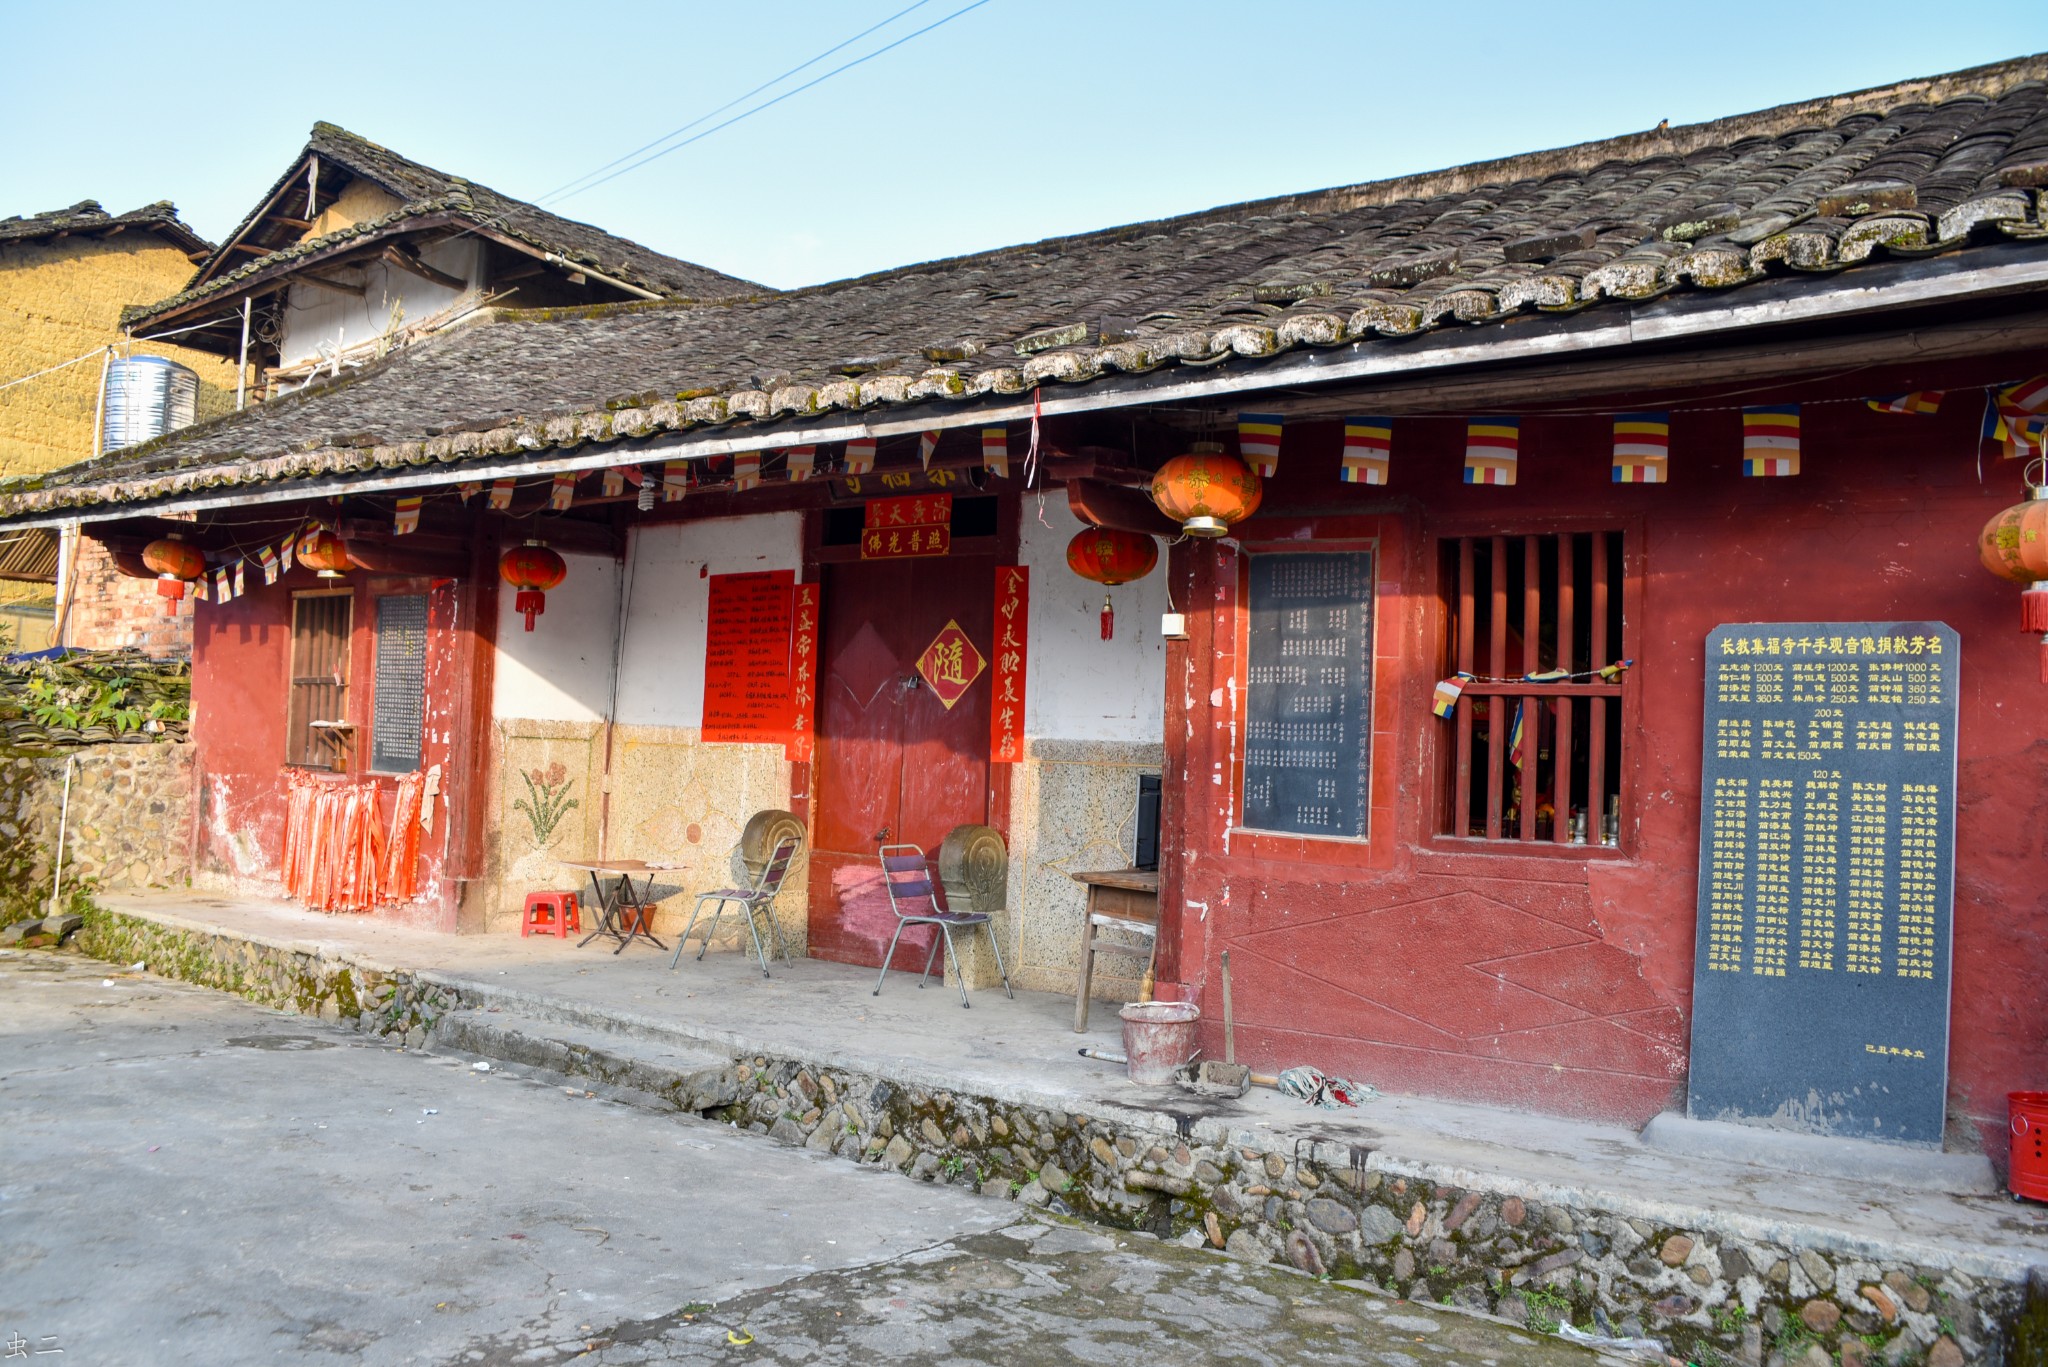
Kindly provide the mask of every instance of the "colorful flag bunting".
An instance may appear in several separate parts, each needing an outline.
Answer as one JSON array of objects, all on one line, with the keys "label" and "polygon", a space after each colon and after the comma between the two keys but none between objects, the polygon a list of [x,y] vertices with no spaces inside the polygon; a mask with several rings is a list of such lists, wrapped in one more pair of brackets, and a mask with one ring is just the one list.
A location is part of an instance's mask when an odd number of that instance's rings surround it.
[{"label": "colorful flag bunting", "polygon": [[1612,483],[1662,484],[1668,482],[1669,416],[1666,411],[1617,415],[1613,428]]},{"label": "colorful flag bunting", "polygon": [[1999,459],[2016,459],[2022,454],[2020,439],[2016,438],[2004,415],[1999,409],[1993,397],[1987,396],[1980,433],[1980,442],[1994,442],[1999,448]]},{"label": "colorful flag bunting", "polygon": [[1473,419],[1468,425],[1463,481],[1468,484],[1512,485],[1516,482],[1519,446],[1519,419],[1511,416]]},{"label": "colorful flag bunting", "polygon": [[203,569],[191,586],[192,595],[196,601],[210,601],[209,581],[209,576]]},{"label": "colorful flag bunting", "polygon": [[601,495],[606,498],[613,498],[622,494],[625,482],[624,472],[616,467],[605,469],[602,474]]},{"label": "colorful flag bunting", "polygon": [[1998,389],[1994,402],[2005,429],[2009,456],[2018,456],[2031,448],[2036,451],[2048,451],[2048,375]]},{"label": "colorful flag bunting", "polygon": [[238,559],[232,567],[232,582],[234,596],[240,597],[245,595],[245,561]]},{"label": "colorful flag bunting", "polygon": [[1466,684],[1473,676],[1462,672],[1438,682],[1435,686],[1431,710],[1438,718],[1448,718],[1454,715],[1458,701]]},{"label": "colorful flag bunting", "polygon": [[671,461],[664,464],[661,492],[663,502],[676,502],[683,499],[688,489],[688,466],[686,461]]},{"label": "colorful flag bunting", "polygon": [[815,447],[807,445],[789,448],[787,452],[787,472],[790,480],[796,482],[806,481],[811,477],[815,464]]},{"label": "colorful flag bunting", "polygon": [[278,549],[278,555],[281,566],[283,572],[288,573],[292,570],[295,559],[295,552],[296,536],[286,538],[280,545]]},{"label": "colorful flag bunting", "polygon": [[457,484],[457,492],[461,501],[466,504],[482,489],[481,481],[464,481]]},{"label": "colorful flag bunting", "polygon": [[853,475],[870,473],[874,465],[876,442],[873,438],[852,439],[846,444],[845,459],[846,473]]},{"label": "colorful flag bunting", "polygon": [[983,469],[1001,478],[1009,478],[1009,451],[1007,431],[1006,427],[991,427],[982,429],[981,436],[983,452]]},{"label": "colorful flag bunting", "polygon": [[742,491],[749,490],[757,486],[759,482],[760,453],[755,452],[735,455],[733,459],[733,483],[736,490]]},{"label": "colorful flag bunting", "polygon": [[1385,485],[1388,481],[1391,452],[1391,418],[1378,416],[1351,417],[1346,420],[1340,477],[1343,482]]},{"label": "colorful flag bunting", "polygon": [[229,571],[226,567],[222,567],[214,573],[214,599],[223,605],[231,601],[233,596]]},{"label": "colorful flag bunting", "polygon": [[928,471],[933,455],[940,441],[941,433],[935,429],[921,434],[919,442],[919,456],[922,467]]},{"label": "colorful flag bunting", "polygon": [[515,488],[515,480],[511,478],[502,478],[492,482],[488,498],[488,508],[495,510],[505,510],[510,508]]},{"label": "colorful flag bunting", "polygon": [[1263,478],[1270,478],[1276,473],[1285,418],[1281,415],[1239,413],[1238,418],[1238,434],[1241,457]]},{"label": "colorful flag bunting", "polygon": [[1525,730],[1525,701],[1517,700],[1512,726],[1508,735],[1508,761],[1516,768],[1523,767],[1525,760],[1524,752]]},{"label": "colorful flag bunting", "polygon": [[276,583],[279,573],[277,556],[271,547],[266,546],[258,549],[258,560],[266,586]]},{"label": "colorful flag bunting", "polygon": [[409,496],[397,498],[393,535],[405,535],[417,531],[420,519],[423,502],[423,496]]},{"label": "colorful flag bunting", "polygon": [[1750,477],[1796,476],[1800,471],[1800,407],[1796,404],[1746,407],[1742,410],[1744,474]]},{"label": "colorful flag bunting", "polygon": [[1929,415],[1937,413],[1944,391],[1922,390],[1882,397],[1870,398],[1866,400],[1868,407],[1877,412],[1895,414]]},{"label": "colorful flag bunting", "polygon": [[566,510],[573,505],[576,485],[579,477],[576,472],[560,472],[553,475],[550,499],[550,506],[556,510]]}]

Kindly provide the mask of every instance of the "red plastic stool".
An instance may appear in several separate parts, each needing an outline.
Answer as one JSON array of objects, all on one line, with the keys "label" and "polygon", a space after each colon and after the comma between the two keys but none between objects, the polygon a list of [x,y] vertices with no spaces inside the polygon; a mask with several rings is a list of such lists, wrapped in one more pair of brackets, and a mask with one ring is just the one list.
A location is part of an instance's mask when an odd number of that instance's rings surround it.
[{"label": "red plastic stool", "polygon": [[575,892],[541,891],[526,895],[522,923],[522,938],[537,932],[566,938],[573,933],[580,933],[580,916]]}]

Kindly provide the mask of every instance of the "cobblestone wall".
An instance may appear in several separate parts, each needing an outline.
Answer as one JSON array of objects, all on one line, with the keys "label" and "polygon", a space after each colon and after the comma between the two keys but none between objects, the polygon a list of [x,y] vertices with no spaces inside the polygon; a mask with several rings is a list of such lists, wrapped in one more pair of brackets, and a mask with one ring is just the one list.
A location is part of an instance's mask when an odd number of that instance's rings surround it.
[{"label": "cobblestone wall", "polygon": [[188,879],[191,845],[192,746],[184,743],[104,744],[58,754],[0,750],[0,925],[43,911],[51,892],[67,762],[72,766],[69,814],[65,822],[64,883],[72,888],[89,884],[113,888],[183,886]]}]

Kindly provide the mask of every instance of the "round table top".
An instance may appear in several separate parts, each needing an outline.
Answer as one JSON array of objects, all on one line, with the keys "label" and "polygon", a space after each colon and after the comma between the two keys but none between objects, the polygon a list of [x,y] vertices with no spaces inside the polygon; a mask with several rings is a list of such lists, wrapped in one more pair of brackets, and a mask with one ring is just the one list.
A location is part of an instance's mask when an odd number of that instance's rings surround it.
[{"label": "round table top", "polygon": [[573,859],[563,858],[556,861],[566,867],[581,869],[597,873],[637,873],[681,870],[686,866],[677,863],[657,862],[619,858],[599,860],[595,859]]}]

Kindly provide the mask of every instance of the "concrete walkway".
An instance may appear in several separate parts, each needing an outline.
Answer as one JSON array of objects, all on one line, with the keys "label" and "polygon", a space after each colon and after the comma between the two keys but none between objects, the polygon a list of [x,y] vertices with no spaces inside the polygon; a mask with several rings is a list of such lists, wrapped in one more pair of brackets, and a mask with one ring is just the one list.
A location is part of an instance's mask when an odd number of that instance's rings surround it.
[{"label": "concrete walkway", "polygon": [[1423,1098],[1387,1097],[1354,1111],[1324,1112],[1262,1088],[1235,1103],[1198,1102],[1175,1089],[1137,1088],[1116,1067],[1076,1057],[1080,1044],[1120,1048],[1116,1012],[1098,1005],[1088,1036],[1073,1033],[1071,996],[979,990],[966,1011],[951,988],[936,982],[918,991],[914,974],[893,974],[877,998],[872,971],[803,959],[764,980],[749,956],[719,950],[670,972],[669,955],[637,943],[616,957],[603,939],[579,950],[571,941],[434,934],[358,917],[320,915],[280,903],[206,895],[109,893],[96,899],[110,911],[182,930],[205,932],[417,976],[519,1014],[648,1038],[710,1045],[737,1055],[774,1054],[1027,1106],[1106,1117],[1168,1133],[1187,1123],[1223,1142],[1282,1155],[1314,1143],[1322,1161],[1344,1163],[1346,1145],[1369,1151],[1372,1169],[1443,1185],[1523,1192],[1548,1204],[1626,1214],[1664,1227],[1714,1231],[1736,1239],[1942,1268],[2013,1283],[2048,1261],[2048,1209],[1993,1195],[1956,1195],[1856,1178],[1803,1174],[1653,1149],[1626,1128]]}]

